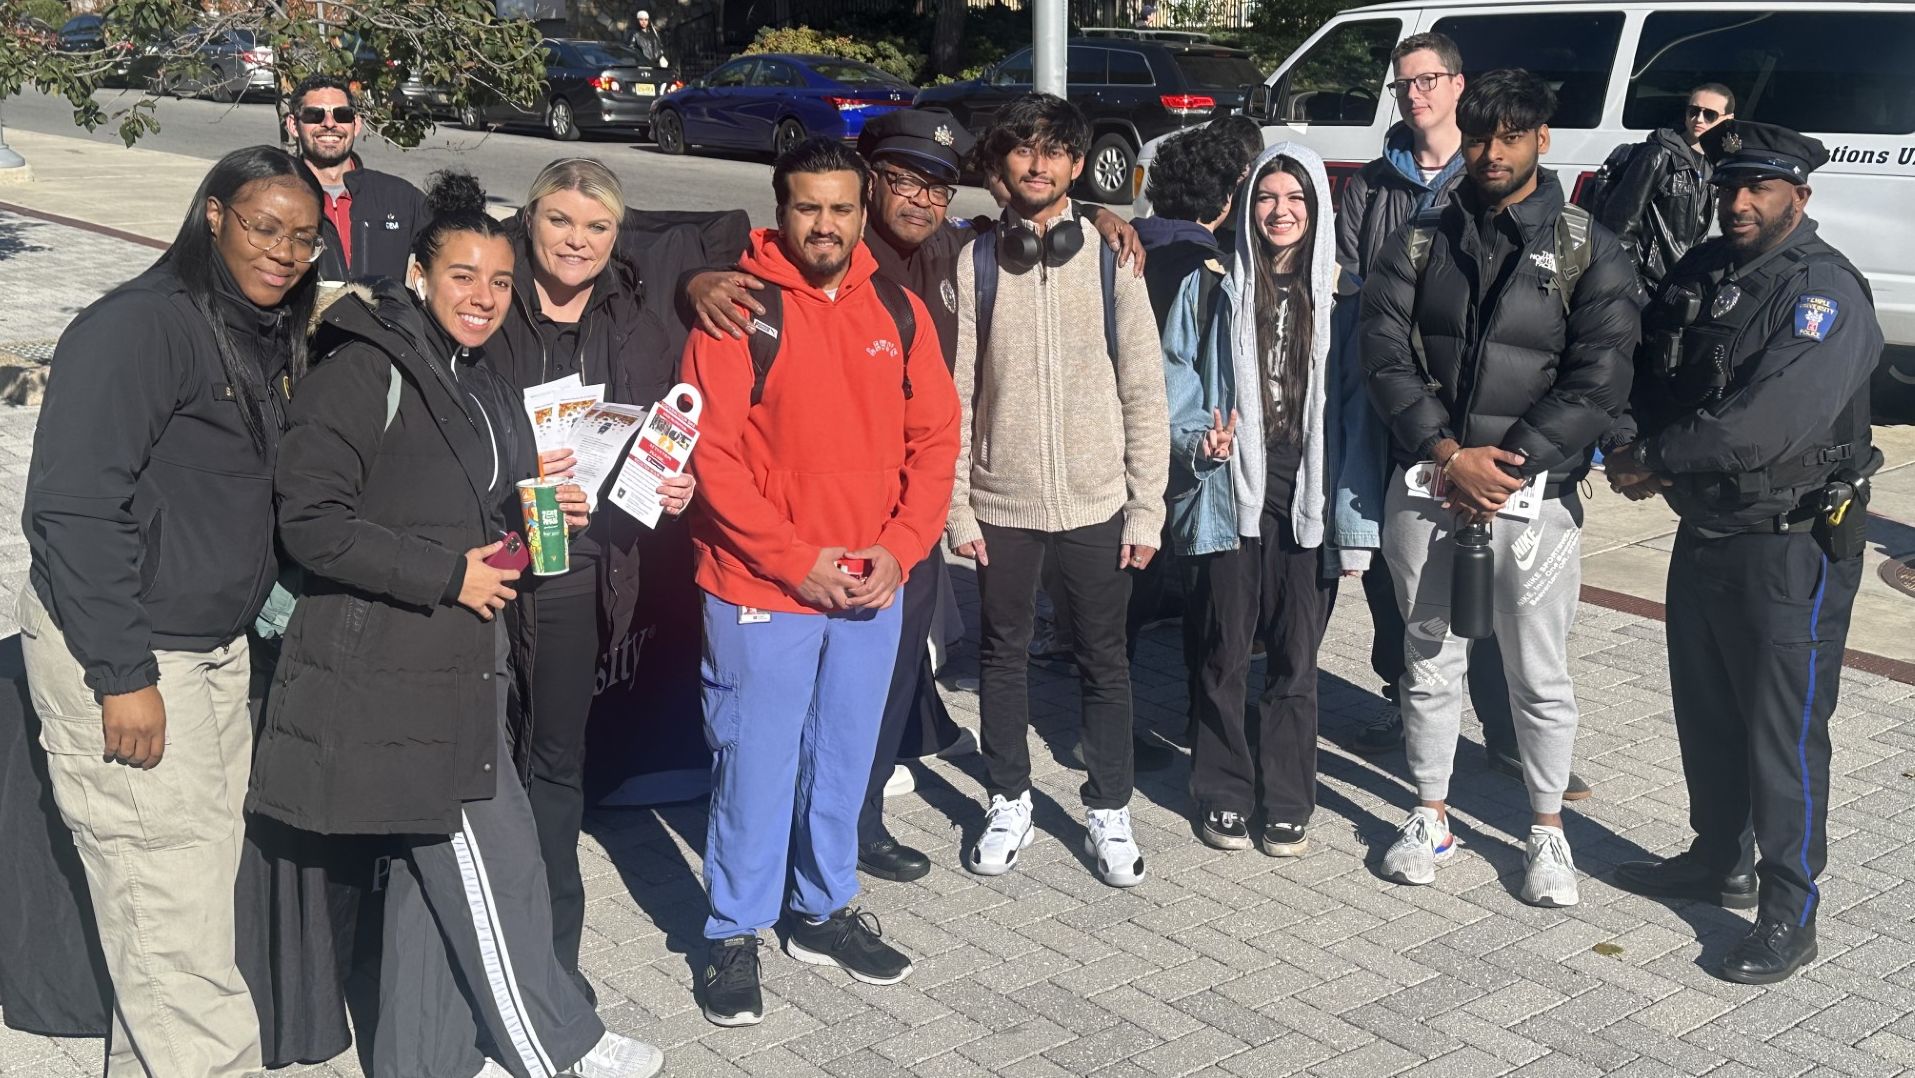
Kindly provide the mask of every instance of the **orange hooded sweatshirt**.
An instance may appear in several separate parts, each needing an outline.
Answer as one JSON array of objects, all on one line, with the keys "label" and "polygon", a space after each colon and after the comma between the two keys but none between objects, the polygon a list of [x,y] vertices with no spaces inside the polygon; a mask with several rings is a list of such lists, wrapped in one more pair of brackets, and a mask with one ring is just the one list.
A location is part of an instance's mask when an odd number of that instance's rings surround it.
[{"label": "orange hooded sweatshirt", "polygon": [[905,364],[896,324],[870,282],[877,264],[861,242],[853,246],[851,265],[834,298],[806,282],[771,228],[755,230],[739,268],[783,289],[782,343],[757,407],[750,403],[754,374],[748,341],[693,333],[685,351],[683,377],[705,397],[700,437],[690,465],[699,483],[692,523],[697,585],[726,602],[773,611],[817,613],[795,595],[825,546],[856,550],[876,544],[892,554],[907,573],[937,543],[946,522],[959,444],[959,405],[933,321],[917,296],[908,297],[916,314],[915,340],[907,361],[912,397],[904,397]]}]

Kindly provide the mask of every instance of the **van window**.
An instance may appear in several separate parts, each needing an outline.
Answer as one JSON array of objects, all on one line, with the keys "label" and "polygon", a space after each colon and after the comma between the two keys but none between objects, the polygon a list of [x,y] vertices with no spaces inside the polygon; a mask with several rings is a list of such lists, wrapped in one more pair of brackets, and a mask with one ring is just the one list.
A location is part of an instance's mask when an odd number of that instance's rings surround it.
[{"label": "van window", "polygon": [[1333,126],[1370,126],[1374,120],[1387,77],[1389,53],[1401,35],[1402,25],[1398,18],[1349,21],[1326,33],[1284,76],[1275,113],[1278,121]]},{"label": "van window", "polygon": [[1915,131],[1915,75],[1910,74],[1909,59],[1915,56],[1915,13],[1848,11],[1787,12],[1699,12],[1653,13],[1646,17],[1632,70],[1623,124],[1638,129],[1675,124],[1692,88],[1702,82],[1722,82],[1736,93],[1738,118],[1805,130],[1859,134],[1904,134]]},{"label": "van window", "polygon": [[1437,20],[1432,29],[1450,37],[1458,45],[1468,77],[1501,68],[1524,68],[1548,81],[1558,94],[1558,106],[1549,126],[1557,128],[1586,129],[1598,127],[1624,21],[1621,11],[1462,16]]}]

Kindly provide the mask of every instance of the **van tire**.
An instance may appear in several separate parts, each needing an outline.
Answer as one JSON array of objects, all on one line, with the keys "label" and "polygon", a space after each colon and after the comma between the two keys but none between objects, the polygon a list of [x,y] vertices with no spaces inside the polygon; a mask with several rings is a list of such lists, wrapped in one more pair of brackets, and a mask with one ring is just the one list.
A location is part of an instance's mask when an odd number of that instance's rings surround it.
[{"label": "van tire", "polygon": [[1132,173],[1135,167],[1137,151],[1123,134],[1109,133],[1096,140],[1087,156],[1080,184],[1085,196],[1095,201],[1108,204],[1129,203],[1132,199],[1131,191]]}]

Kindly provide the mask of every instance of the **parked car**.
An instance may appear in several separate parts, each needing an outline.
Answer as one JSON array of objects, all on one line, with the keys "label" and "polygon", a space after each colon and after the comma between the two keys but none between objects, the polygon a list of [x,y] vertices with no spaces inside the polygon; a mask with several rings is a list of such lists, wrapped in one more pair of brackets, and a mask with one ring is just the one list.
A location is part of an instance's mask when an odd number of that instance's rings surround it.
[{"label": "parked car", "polygon": [[[1736,92],[1738,119],[1783,125],[1824,141],[1832,159],[1814,174],[1810,216],[1868,278],[1888,347],[1872,388],[1877,402],[1910,400],[1915,388],[1915,216],[1905,210],[1915,204],[1915,67],[1915,1],[1856,3],[1845,0],[1589,0],[1574,4],[1520,0],[1400,0],[1340,12],[1296,49],[1251,96],[1245,111],[1263,123],[1266,144],[1295,139],[1319,152],[1337,186],[1381,152],[1387,130],[1399,118],[1387,86],[1390,50],[1405,36],[1426,31],[1443,32],[1458,44],[1467,75],[1509,66],[1534,70],[1555,87],[1559,100],[1543,165],[1557,172],[1567,190],[1578,194],[1615,146],[1642,140],[1649,130],[1677,122],[1691,87],[1717,81]],[[1133,205],[1139,217],[1150,211],[1142,180],[1156,149],[1142,155]]]},{"label": "parked car", "polygon": [[[1108,37],[1071,39],[1067,45],[1068,97],[1085,110],[1093,129],[1093,142],[1078,186],[1083,197],[1104,202],[1122,202],[1131,199],[1131,174],[1139,149],[1152,139],[1205,121],[1220,108],[1233,109],[1241,104],[1245,85],[1262,81],[1262,73],[1246,51],[1218,46]],[[1005,103],[1032,90],[1032,51],[1026,47],[987,69],[981,78],[920,90],[914,104],[948,109],[980,137]]]},{"label": "parked car", "polygon": [[[466,106],[459,117],[466,128],[541,126],[550,137],[561,140],[577,140],[585,130],[623,130],[642,134],[650,125],[650,111],[659,81],[669,77],[664,70],[646,66],[630,48],[618,43],[579,39],[548,39],[543,42],[546,54],[546,90],[544,96],[526,105],[503,102],[488,107]],[[435,91],[420,85],[429,108]]]},{"label": "parked car", "polygon": [[[262,93],[270,96],[276,88],[273,47],[258,42],[251,30],[235,29],[209,33],[191,28],[179,36],[171,48],[150,49],[132,59],[129,78],[143,83],[152,93],[207,97],[236,102],[251,94]],[[183,47],[197,58],[190,64],[180,64],[176,61]],[[175,66],[162,67],[162,59]]]},{"label": "parked car", "polygon": [[105,80],[107,85],[123,85],[129,76],[135,49],[134,45],[121,34],[108,27],[102,15],[85,14],[72,17],[57,30],[57,48],[65,52],[102,52],[113,57],[113,66]]},{"label": "parked car", "polygon": [[653,133],[660,152],[677,155],[696,145],[780,153],[813,135],[854,141],[869,118],[909,105],[917,90],[908,83],[870,64],[821,55],[759,54],[735,58],[681,89],[658,99],[653,108]]}]

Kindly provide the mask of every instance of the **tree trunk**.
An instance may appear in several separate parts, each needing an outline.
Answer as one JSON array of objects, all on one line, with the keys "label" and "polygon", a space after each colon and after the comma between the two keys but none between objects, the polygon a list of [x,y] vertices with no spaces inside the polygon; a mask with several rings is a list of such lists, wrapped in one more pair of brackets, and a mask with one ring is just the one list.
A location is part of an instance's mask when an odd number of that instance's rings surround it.
[{"label": "tree trunk", "polygon": [[962,39],[968,8],[967,0],[939,0],[932,45],[932,69],[934,74],[956,76],[962,72]]}]

